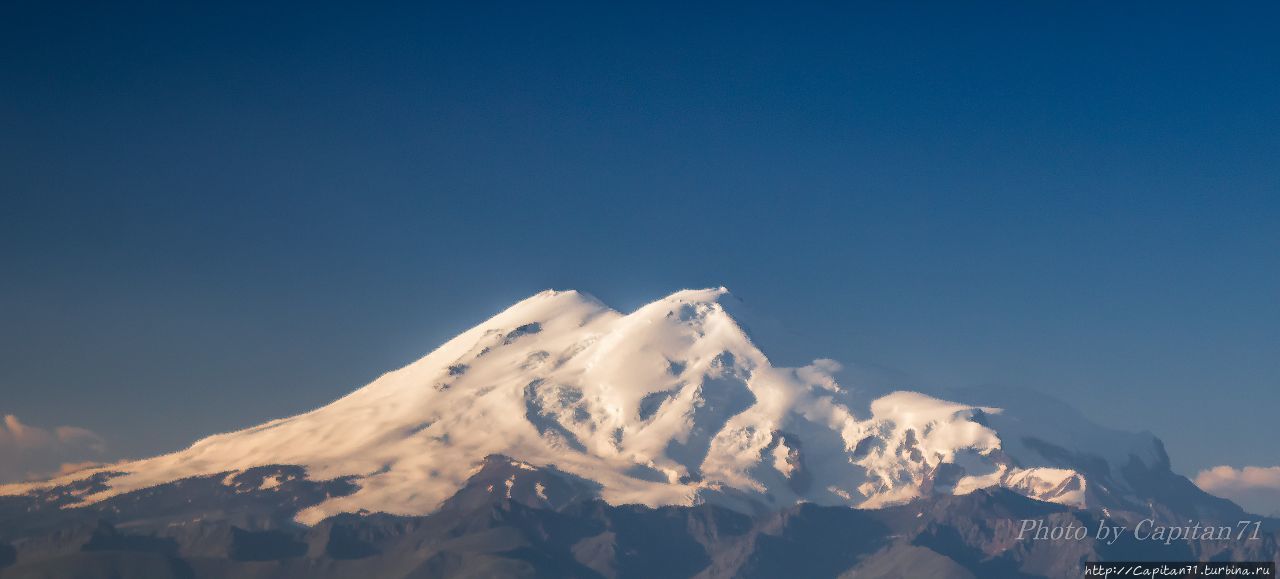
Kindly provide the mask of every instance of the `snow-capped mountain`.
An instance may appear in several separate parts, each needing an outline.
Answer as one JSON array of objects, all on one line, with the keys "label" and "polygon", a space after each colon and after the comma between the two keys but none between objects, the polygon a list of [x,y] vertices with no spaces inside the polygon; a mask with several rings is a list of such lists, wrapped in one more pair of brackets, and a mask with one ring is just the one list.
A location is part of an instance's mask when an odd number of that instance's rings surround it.
[{"label": "snow-capped mountain", "polygon": [[[407,515],[431,514],[467,484],[490,456],[500,455],[529,470],[550,469],[593,484],[575,486],[572,495],[591,491],[610,504],[673,505],[720,504],[748,514],[776,510],[800,503],[882,508],[924,496],[961,494],[999,486],[1031,498],[1079,507],[1153,509],[1151,496],[1176,486],[1161,444],[1151,435],[1110,432],[1041,402],[1004,405],[999,396],[978,393],[956,402],[905,390],[874,396],[836,380],[839,364],[823,359],[801,368],[774,367],[738,321],[748,316],[737,298],[720,288],[681,291],[625,315],[578,291],[545,291],[518,303],[417,360],[320,409],[236,432],[211,436],[173,454],[86,471],[47,482],[0,487],[5,495],[67,487],[81,505],[190,477],[221,475],[226,486],[244,485],[245,473],[275,464],[300,468],[252,478],[260,492],[300,479],[349,481],[355,492],[333,493],[297,514],[297,520],[311,525],[339,513],[372,512]],[[515,478],[484,486],[487,492],[510,494]],[[531,496],[552,501],[541,482]]]}]

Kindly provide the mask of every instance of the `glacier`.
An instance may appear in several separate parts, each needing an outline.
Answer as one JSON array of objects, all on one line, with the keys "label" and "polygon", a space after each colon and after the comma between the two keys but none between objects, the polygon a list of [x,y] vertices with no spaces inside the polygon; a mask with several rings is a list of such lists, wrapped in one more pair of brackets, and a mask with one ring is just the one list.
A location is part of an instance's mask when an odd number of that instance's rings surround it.
[{"label": "glacier", "polygon": [[78,494],[79,505],[90,504],[125,493],[192,477],[236,473],[266,465],[300,465],[311,480],[349,479],[359,490],[329,498],[298,513],[297,521],[309,525],[340,513],[430,514],[461,489],[491,456],[503,456],[529,468],[548,467],[597,484],[599,497],[609,503],[653,506],[716,503],[747,513],[769,512],[799,503],[875,508],[905,503],[921,497],[1002,487],[1035,499],[1079,507],[1142,506],[1127,474],[1169,469],[1162,445],[1151,434],[1108,431],[1044,403],[1020,403],[1015,414],[997,396],[980,404],[905,390],[874,393],[837,382],[841,364],[823,358],[799,368],[775,367],[739,321],[752,315],[726,288],[679,291],[625,315],[578,291],[545,291],[523,300],[427,354],[322,408],[239,431],[211,436],[173,454],[97,467],[47,481],[0,486],[0,494],[12,495],[61,486],[105,473],[105,482]]}]

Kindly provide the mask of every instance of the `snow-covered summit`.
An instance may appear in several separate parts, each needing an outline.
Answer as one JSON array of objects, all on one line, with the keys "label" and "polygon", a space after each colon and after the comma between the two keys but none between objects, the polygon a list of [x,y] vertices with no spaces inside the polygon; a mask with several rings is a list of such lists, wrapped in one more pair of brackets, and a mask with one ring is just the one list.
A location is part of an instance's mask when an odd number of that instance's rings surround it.
[{"label": "snow-covered summit", "polygon": [[892,392],[858,407],[855,394],[836,381],[839,364],[823,359],[801,368],[774,367],[737,321],[743,304],[723,288],[680,291],[625,315],[577,291],[545,291],[521,301],[401,369],[389,373],[323,408],[236,432],[210,436],[180,452],[78,473],[48,482],[0,487],[0,495],[59,485],[105,471],[124,473],[109,479],[106,488],[82,498],[87,502],[187,477],[240,471],[261,465],[300,465],[311,479],[349,478],[360,488],[356,493],[332,498],[299,514],[299,520],[310,523],[341,512],[380,511],[401,514],[429,514],[460,489],[489,455],[504,455],[534,467],[549,466],[600,485],[600,497],[609,502],[677,506],[712,500],[747,511],[766,510],[800,502],[876,507],[937,493],[960,493],[1000,485],[1035,498],[1077,505],[1098,500],[1089,487],[1093,475],[1021,431],[1012,439],[992,423],[1007,422],[1000,408],[951,402],[915,392]]}]

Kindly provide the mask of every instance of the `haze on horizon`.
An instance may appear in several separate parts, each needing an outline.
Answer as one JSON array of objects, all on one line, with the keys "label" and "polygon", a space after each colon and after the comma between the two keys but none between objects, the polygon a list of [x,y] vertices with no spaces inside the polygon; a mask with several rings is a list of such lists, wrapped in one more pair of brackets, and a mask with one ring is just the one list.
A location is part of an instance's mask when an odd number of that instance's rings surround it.
[{"label": "haze on horizon", "polygon": [[358,14],[336,5],[119,6],[25,3],[4,8],[0,80],[0,416],[0,476],[11,479],[87,460],[139,457],[181,448],[195,439],[321,406],[426,352],[510,304],[545,288],[580,289],[625,312],[683,287],[727,286],[775,324],[761,348],[784,365],[828,357],[903,386],[954,387],[995,384],[1051,392],[1107,426],[1152,432],[1165,441],[1177,471],[1244,492],[1280,493],[1276,411],[1280,397],[1280,42],[1271,31],[1276,7],[1179,4],[1009,6],[980,12],[960,6],[861,5],[777,11],[764,6],[398,6]]}]

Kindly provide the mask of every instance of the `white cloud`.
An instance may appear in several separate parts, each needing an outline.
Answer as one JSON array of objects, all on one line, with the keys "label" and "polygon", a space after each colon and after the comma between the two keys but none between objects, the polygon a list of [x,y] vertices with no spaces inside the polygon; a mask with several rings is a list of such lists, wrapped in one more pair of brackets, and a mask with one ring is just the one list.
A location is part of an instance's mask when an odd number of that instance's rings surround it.
[{"label": "white cloud", "polygon": [[1195,483],[1206,492],[1232,500],[1252,513],[1267,515],[1280,514],[1280,466],[1265,467],[1249,466],[1238,469],[1228,466],[1217,466],[1200,472],[1195,478]]},{"label": "white cloud", "polygon": [[105,451],[105,442],[99,435],[87,429],[71,426],[60,426],[50,430],[26,424],[13,415],[4,415],[0,425],[0,482],[12,482],[46,476],[88,465],[90,459],[99,458]]}]

